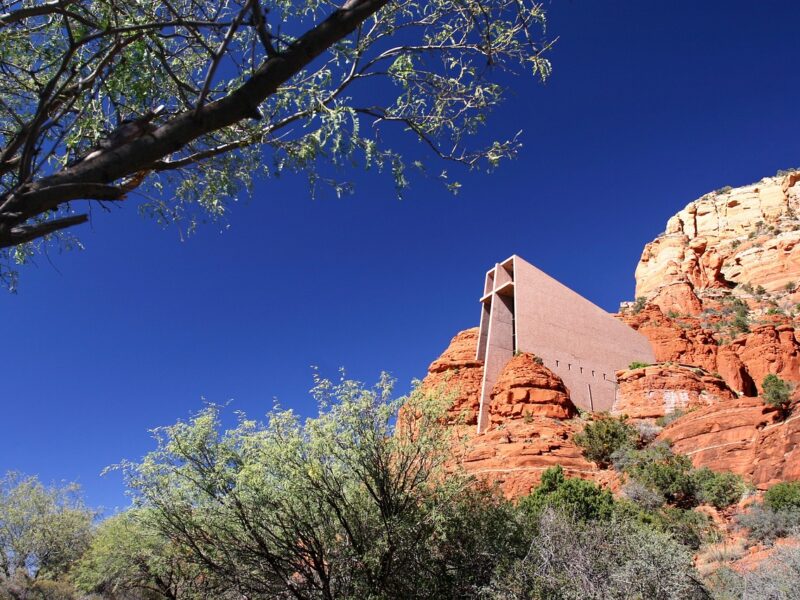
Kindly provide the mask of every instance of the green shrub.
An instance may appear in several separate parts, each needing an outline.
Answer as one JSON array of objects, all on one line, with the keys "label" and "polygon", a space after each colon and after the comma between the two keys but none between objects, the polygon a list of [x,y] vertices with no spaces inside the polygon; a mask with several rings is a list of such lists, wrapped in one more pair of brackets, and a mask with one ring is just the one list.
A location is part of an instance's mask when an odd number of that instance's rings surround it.
[{"label": "green shrub", "polygon": [[641,296],[636,298],[634,303],[632,307],[632,313],[637,314],[643,310],[647,301],[647,297]]},{"label": "green shrub", "polygon": [[674,454],[666,445],[660,444],[649,448],[631,453],[627,458],[624,471],[641,484],[662,494],[668,502],[681,506],[688,507],[696,505],[695,485],[691,460],[686,456]]},{"label": "green shrub", "polygon": [[765,403],[781,410],[785,410],[789,405],[791,397],[792,387],[790,383],[780,378],[774,374],[769,374],[762,380],[762,388],[763,390],[762,397]]},{"label": "green shrub", "polygon": [[716,530],[709,516],[697,511],[672,507],[666,507],[653,514],[650,525],[658,530],[672,535],[675,540],[695,551],[704,543],[714,538]]},{"label": "green shrub", "polygon": [[779,483],[768,489],[764,496],[764,504],[771,509],[776,511],[785,510],[800,510],[800,481],[792,481]]},{"label": "green shrub", "polygon": [[715,472],[707,468],[695,469],[688,457],[676,454],[665,444],[659,444],[640,450],[632,449],[624,450],[614,455],[614,466],[629,475],[634,482],[662,496],[669,502],[683,508],[690,508],[702,503],[710,504],[718,508],[724,508],[740,500],[745,491],[745,484],[739,476],[725,472]]},{"label": "green shrub", "polygon": [[755,505],[747,512],[736,516],[736,521],[739,526],[749,530],[748,536],[751,540],[769,544],[776,539],[786,537],[794,530],[800,526],[800,509],[775,511],[763,505]]},{"label": "green shrub", "polygon": [[633,370],[643,368],[650,366],[649,363],[647,363],[636,361],[634,361],[629,364],[628,368],[629,370]]},{"label": "green shrub", "polygon": [[548,469],[543,473],[540,485],[529,495],[520,500],[519,506],[525,515],[534,520],[538,520],[545,509],[552,509],[567,516],[577,522],[583,522],[595,520],[606,520],[613,514],[615,501],[611,493],[600,488],[594,483],[576,478],[566,478],[560,465]]},{"label": "green shrub", "polygon": [[638,440],[638,435],[635,429],[626,423],[624,419],[619,419],[605,416],[587,424],[583,431],[574,436],[574,440],[583,450],[584,455],[590,460],[604,467],[609,466],[612,461],[612,455],[619,450],[635,447]]},{"label": "green shrub", "polygon": [[704,467],[693,472],[696,498],[702,503],[712,505],[719,509],[727,507],[738,502],[746,491],[746,487],[741,477],[729,472],[716,472]]},{"label": "green shrub", "polygon": [[665,427],[673,422],[678,419],[686,413],[683,409],[677,409],[672,412],[664,415],[656,419],[656,424],[662,427]]}]

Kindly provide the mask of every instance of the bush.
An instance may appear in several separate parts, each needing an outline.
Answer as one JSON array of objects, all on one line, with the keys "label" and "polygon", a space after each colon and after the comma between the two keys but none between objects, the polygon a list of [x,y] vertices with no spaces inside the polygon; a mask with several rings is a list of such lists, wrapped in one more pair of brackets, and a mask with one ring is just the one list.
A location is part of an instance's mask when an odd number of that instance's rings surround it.
[{"label": "bush", "polygon": [[800,546],[795,545],[778,548],[773,554],[754,569],[739,572],[728,568],[722,569],[716,572],[709,582],[712,590],[717,598],[724,599],[761,600],[778,600],[796,598],[800,587]]},{"label": "bush", "polygon": [[663,429],[663,427],[657,424],[646,421],[639,421],[634,424],[634,427],[637,433],[639,439],[639,443],[643,445],[648,445],[654,441],[655,439]]},{"label": "bush", "polygon": [[710,504],[718,508],[724,508],[740,500],[746,488],[744,483],[740,477],[731,473],[718,473],[707,468],[695,469],[687,456],[674,454],[666,444],[658,444],[642,450],[625,450],[614,454],[614,466],[629,475],[637,483],[662,496],[669,502],[684,508],[690,508],[702,503]]},{"label": "bush", "polygon": [[674,410],[674,411],[656,419],[656,424],[662,427],[665,427],[673,422],[682,416],[687,413],[683,410],[679,409]]},{"label": "bush", "polygon": [[633,304],[632,309],[633,314],[637,314],[643,310],[646,305],[647,297],[641,296],[636,298]]},{"label": "bush", "polygon": [[775,511],[788,510],[800,510],[800,481],[792,481],[779,483],[768,489],[764,496],[764,504],[771,509]]},{"label": "bush", "polygon": [[792,387],[790,383],[780,378],[774,374],[769,374],[762,380],[762,390],[763,388],[762,398],[767,405],[783,410],[787,408],[790,402],[791,397]]},{"label": "bush", "polygon": [[626,423],[624,419],[620,419],[609,417],[602,417],[595,421],[587,424],[583,431],[574,436],[574,440],[583,450],[584,456],[603,467],[609,466],[612,461],[612,455],[616,452],[629,448],[634,448],[638,440],[638,435],[635,429]]},{"label": "bush", "polygon": [[696,511],[672,507],[667,507],[653,514],[649,524],[658,530],[669,534],[677,541],[683,545],[695,550],[699,549],[702,544],[713,538],[716,530],[709,516]]},{"label": "bush", "polygon": [[641,484],[662,494],[669,502],[680,506],[689,507],[696,504],[692,462],[688,457],[674,454],[665,444],[659,444],[646,449],[630,453],[620,461],[619,456],[617,462],[621,465],[624,471]]},{"label": "bush", "polygon": [[547,469],[543,474],[540,485],[529,495],[520,500],[519,507],[528,518],[537,520],[546,509],[556,510],[577,522],[583,522],[595,520],[608,520],[613,513],[615,501],[612,494],[591,482],[575,478],[565,478],[561,465]]},{"label": "bush", "polygon": [[657,491],[647,487],[636,481],[629,481],[622,489],[624,496],[644,511],[650,512],[654,511],[663,506],[666,501],[664,495]]},{"label": "bush", "polygon": [[643,368],[650,366],[648,363],[640,362],[638,361],[634,361],[629,364],[628,368],[629,370],[633,370]]},{"label": "bush", "polygon": [[743,480],[739,476],[729,472],[716,472],[704,467],[694,471],[693,475],[697,499],[702,503],[712,505],[720,510],[738,502],[746,491],[746,487]]},{"label": "bush", "polygon": [[775,539],[788,536],[795,528],[800,527],[800,509],[775,511],[763,505],[755,505],[747,512],[736,516],[736,521],[739,526],[749,530],[748,537],[752,540],[765,543],[770,543]]},{"label": "bush", "polygon": [[634,598],[653,600],[690,599],[707,597],[693,567],[691,553],[670,536],[629,520],[595,521],[587,523],[578,523],[549,509],[542,514],[524,557],[510,562],[497,572],[490,585],[484,589],[481,597],[491,600],[545,599],[552,600],[597,599],[620,600]]}]

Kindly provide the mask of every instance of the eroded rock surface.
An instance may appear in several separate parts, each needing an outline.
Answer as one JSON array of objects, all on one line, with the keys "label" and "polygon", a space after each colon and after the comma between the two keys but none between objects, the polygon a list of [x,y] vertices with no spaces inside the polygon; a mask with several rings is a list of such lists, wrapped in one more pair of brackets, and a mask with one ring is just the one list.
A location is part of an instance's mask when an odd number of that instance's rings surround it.
[{"label": "eroded rock surface", "polygon": [[761,489],[765,489],[778,482],[800,479],[800,407],[796,406],[787,416],[766,405],[762,399],[745,397],[721,402],[686,413],[663,430],[658,438],[671,441],[674,452],[690,456],[697,467],[706,466],[718,471],[729,471],[741,475]]},{"label": "eroded rock surface", "polygon": [[800,173],[793,173],[764,179],[754,184],[733,189],[727,188],[710,193],[690,203],[668,221],[665,233],[646,246],[636,270],[636,296],[646,298],[666,312],[673,310],[686,314],[698,314],[703,308],[697,297],[707,290],[730,289],[740,285],[762,285],[767,292],[781,292],[789,284],[796,283],[800,269],[800,221],[797,216],[800,209]]},{"label": "eroded rock surface", "polygon": [[439,388],[451,395],[450,424],[454,436],[453,461],[479,477],[499,485],[507,496],[517,497],[526,494],[539,483],[543,470],[560,464],[568,476],[594,479],[604,484],[616,479],[616,474],[602,471],[583,457],[580,449],[571,439],[583,425],[564,385],[560,378],[538,362],[532,354],[519,354],[512,359],[501,374],[491,393],[490,424],[485,432],[478,435],[475,422],[480,392],[482,366],[474,361],[478,330],[470,329],[457,334],[441,357],[432,363],[423,385],[429,389]]},{"label": "eroded rock surface", "polygon": [[734,400],[737,396],[720,377],[715,376],[700,368],[671,364],[659,364],[646,367],[618,372],[617,377],[619,385],[617,399],[612,410],[612,414],[625,415],[632,419],[653,419],[680,411],[685,411],[716,404],[726,400]]}]

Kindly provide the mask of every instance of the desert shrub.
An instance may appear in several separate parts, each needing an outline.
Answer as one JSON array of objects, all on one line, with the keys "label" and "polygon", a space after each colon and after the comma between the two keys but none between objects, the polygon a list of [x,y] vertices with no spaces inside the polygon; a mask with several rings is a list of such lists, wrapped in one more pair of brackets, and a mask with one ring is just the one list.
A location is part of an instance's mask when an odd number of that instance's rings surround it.
[{"label": "desert shrub", "polygon": [[685,414],[687,412],[681,409],[677,409],[660,417],[656,419],[656,424],[662,427],[666,427],[667,426]]},{"label": "desert shrub", "polygon": [[737,525],[748,530],[748,537],[752,540],[764,543],[770,543],[776,539],[788,536],[792,531],[800,526],[800,509],[775,511],[763,505],[754,505],[745,513],[736,516]]},{"label": "desert shrub", "polygon": [[694,471],[693,476],[697,500],[702,503],[712,505],[719,509],[727,507],[738,502],[746,491],[745,483],[738,475],[728,472],[716,472],[704,467]]},{"label": "desert shrub", "polygon": [[633,370],[643,368],[650,366],[649,363],[647,363],[636,361],[634,361],[629,364],[628,368],[629,370]]},{"label": "desert shrub", "polygon": [[628,481],[622,489],[624,496],[644,511],[651,512],[663,506],[666,500],[663,494],[644,485],[636,481]]},{"label": "desert shrub", "polygon": [[621,450],[635,447],[638,440],[638,435],[635,429],[628,424],[625,419],[620,419],[606,416],[589,423],[585,427],[582,431],[574,436],[574,440],[583,450],[584,456],[603,467],[608,466],[612,463],[612,455]]},{"label": "desert shrub", "polygon": [[634,427],[637,433],[639,439],[639,443],[643,445],[648,445],[653,442],[658,435],[663,429],[663,427],[657,424],[646,421],[639,421],[634,424]]},{"label": "desert shrub", "polygon": [[703,502],[722,508],[737,502],[742,496],[745,490],[745,484],[739,476],[731,473],[718,473],[707,468],[695,469],[688,457],[673,453],[668,445],[661,443],[640,450],[628,448],[616,453],[613,458],[615,468],[626,473],[638,484],[664,497],[667,502],[685,508],[691,508]]},{"label": "desert shrub", "polygon": [[732,329],[737,333],[747,333],[750,331],[749,324],[749,320],[747,316],[738,314],[734,316],[731,325]]},{"label": "desert shrub", "polygon": [[791,397],[792,387],[790,383],[780,378],[774,374],[769,374],[762,380],[762,388],[763,390],[762,397],[765,403],[781,410],[785,410],[789,405]]},{"label": "desert shrub", "polygon": [[633,304],[631,309],[634,314],[637,314],[643,310],[646,305],[647,297],[641,296],[636,298]]},{"label": "desert shrub", "polygon": [[764,504],[769,508],[776,511],[785,510],[800,510],[800,481],[791,481],[789,482],[782,482],[774,485],[768,489],[764,496]]},{"label": "desert shrub", "polygon": [[647,449],[631,451],[621,463],[623,470],[639,483],[662,494],[670,503],[682,506],[692,506],[696,503],[692,464],[689,458],[682,455],[674,454],[666,444],[658,444]]},{"label": "desert shrub", "polygon": [[488,600],[546,599],[551,600],[603,599],[614,600],[637,598],[656,600],[706,598],[693,567],[691,553],[668,535],[629,520],[577,522],[549,509],[541,515],[526,555],[500,568],[489,586],[484,589],[482,596]]},{"label": "desert shrub", "polygon": [[523,513],[530,519],[537,520],[546,509],[552,509],[565,515],[578,522],[609,519],[613,513],[615,501],[611,493],[600,488],[594,483],[576,478],[565,478],[561,465],[547,469],[543,474],[540,485],[529,495],[520,500],[519,506]]},{"label": "desert shrub", "polygon": [[704,543],[715,538],[716,530],[709,516],[703,513],[688,509],[683,509],[675,507],[664,507],[663,509],[654,513],[649,521],[650,525],[658,530],[672,535],[677,542],[696,551]]},{"label": "desert shrub", "polygon": [[797,598],[800,587],[800,545],[793,545],[776,549],[772,555],[752,570],[736,571],[729,568],[719,569],[709,580],[709,584],[714,597],[720,600],[789,600]]}]

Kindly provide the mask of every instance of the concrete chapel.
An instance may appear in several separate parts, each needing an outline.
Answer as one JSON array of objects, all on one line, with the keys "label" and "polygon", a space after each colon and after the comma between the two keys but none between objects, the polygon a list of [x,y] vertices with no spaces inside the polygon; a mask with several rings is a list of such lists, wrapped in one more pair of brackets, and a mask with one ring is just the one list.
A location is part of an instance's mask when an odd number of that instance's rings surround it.
[{"label": "concrete chapel", "polygon": [[627,325],[519,257],[514,255],[487,271],[481,305],[480,331],[476,358],[484,362],[484,369],[477,431],[482,431],[489,422],[488,410],[492,388],[507,362],[518,352],[530,352],[541,358],[544,365],[561,377],[575,406],[590,411],[605,411],[611,408],[615,399],[617,387],[615,373],[635,361],[651,363],[656,361],[649,340]]}]

